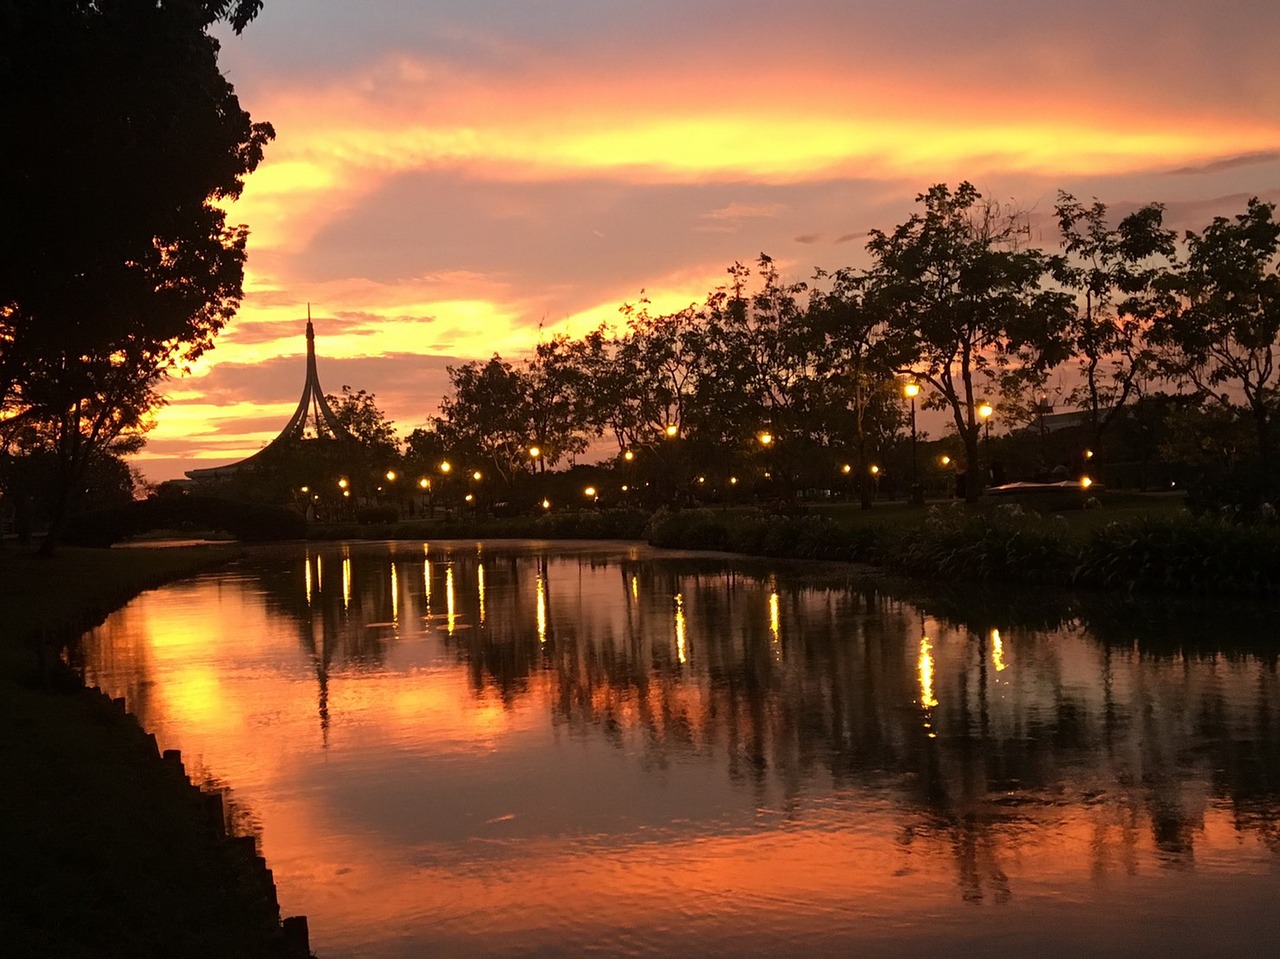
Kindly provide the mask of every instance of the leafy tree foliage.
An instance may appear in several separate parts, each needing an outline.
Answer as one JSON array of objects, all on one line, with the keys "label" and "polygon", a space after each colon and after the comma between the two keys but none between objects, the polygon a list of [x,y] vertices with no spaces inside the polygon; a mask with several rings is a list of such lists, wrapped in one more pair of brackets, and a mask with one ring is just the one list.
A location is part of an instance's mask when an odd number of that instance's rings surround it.
[{"label": "leafy tree foliage", "polygon": [[1146,340],[1146,319],[1162,295],[1162,282],[1175,255],[1175,234],[1163,227],[1163,206],[1151,203],[1122,218],[1114,229],[1108,224],[1106,206],[1097,200],[1086,206],[1069,194],[1061,191],[1055,209],[1066,257],[1058,273],[1065,286],[1077,295],[1067,332],[1080,374],[1080,384],[1071,391],[1070,402],[1088,413],[1092,447],[1100,446],[1105,430],[1139,393],[1144,381],[1154,374],[1154,358]]},{"label": "leafy tree foliage", "polygon": [[[864,275],[848,268],[831,275],[829,289],[816,287],[809,306],[810,324],[823,336],[817,367],[822,380],[816,414],[825,423],[835,445],[851,449],[853,454],[850,466],[863,508],[871,507],[874,483],[870,471],[874,451],[886,449],[901,432],[905,418],[893,372],[910,359],[897,353],[898,342],[889,338],[883,315],[867,307],[863,297]],[[818,282],[829,278],[819,271]]]},{"label": "leafy tree foliage", "polygon": [[339,424],[363,447],[372,454],[381,456],[390,461],[399,457],[399,443],[393,423],[377,405],[375,394],[343,385],[340,397],[330,394],[326,398]]},{"label": "leafy tree foliage", "polygon": [[[1065,327],[1069,297],[1061,291],[1045,288],[1053,261],[1040,250],[1023,248],[1024,219],[985,198],[967,181],[953,191],[941,183],[916,198],[925,207],[891,233],[873,230],[867,248],[874,259],[866,295],[873,308],[882,312],[896,351],[913,358],[902,371],[928,384],[934,392],[928,401],[949,411],[971,466],[977,466],[981,428],[976,409],[990,391],[996,375],[1014,368],[1030,376],[1065,359]],[[981,492],[977,483],[969,483],[967,495],[972,501]]]},{"label": "leafy tree foliage", "polygon": [[1277,268],[1277,255],[1280,251],[1280,222],[1275,221],[1275,205],[1252,198],[1243,213],[1231,218],[1217,217],[1199,233],[1186,233],[1187,261],[1177,276],[1177,299],[1156,317],[1151,336],[1160,349],[1165,371],[1174,378],[1191,384],[1206,399],[1230,408],[1242,402],[1253,429],[1258,455],[1264,468],[1269,467],[1273,454],[1277,397],[1277,341],[1280,336],[1280,272]]},{"label": "leafy tree foliage", "polygon": [[253,124],[217,67],[218,43],[208,33],[212,22],[225,17],[240,30],[261,6],[258,1],[212,2],[109,0],[11,0],[0,6],[0,130],[0,212],[6,227],[0,235],[0,399],[8,429],[22,423],[41,423],[60,463],[56,511],[46,547],[53,548],[62,519],[94,462],[144,433],[158,380],[206,351],[240,301],[247,232],[227,224],[224,206],[241,193],[244,177],[256,167],[273,132],[267,124]]}]

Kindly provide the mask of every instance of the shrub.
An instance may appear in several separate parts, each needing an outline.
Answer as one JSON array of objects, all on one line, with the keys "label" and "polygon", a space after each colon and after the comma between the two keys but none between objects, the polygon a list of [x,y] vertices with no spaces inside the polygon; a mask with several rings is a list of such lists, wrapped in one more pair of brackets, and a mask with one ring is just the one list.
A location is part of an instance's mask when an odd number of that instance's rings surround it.
[{"label": "shrub", "polygon": [[1263,595],[1276,593],[1280,587],[1280,532],[1272,525],[1242,525],[1219,517],[1197,516],[1172,518],[1150,518],[1107,524],[1082,548],[1080,561],[1072,578],[1079,585],[1137,591]]},{"label": "shrub", "polygon": [[242,542],[264,542],[302,538],[305,533],[305,520],[299,513],[287,508],[220,498],[187,496],[154,497],[115,508],[77,515],[69,521],[63,540],[69,545],[106,546],[133,535],[157,529],[171,529],[201,531],[216,530],[229,532]]},{"label": "shrub", "polygon": [[878,556],[885,564],[918,575],[947,579],[1026,583],[1065,583],[1076,558],[1065,536],[1065,522],[1060,518],[1045,519],[1036,513],[1025,512],[1016,505],[1000,506],[988,511],[976,511],[959,503],[943,507],[930,507],[920,528],[893,530],[879,543]]},{"label": "shrub", "polygon": [[1214,514],[1234,520],[1245,521],[1269,520],[1274,518],[1276,507],[1280,505],[1280,475],[1262,468],[1260,464],[1245,464],[1213,470],[1206,470],[1188,484],[1187,507],[1197,514]]}]

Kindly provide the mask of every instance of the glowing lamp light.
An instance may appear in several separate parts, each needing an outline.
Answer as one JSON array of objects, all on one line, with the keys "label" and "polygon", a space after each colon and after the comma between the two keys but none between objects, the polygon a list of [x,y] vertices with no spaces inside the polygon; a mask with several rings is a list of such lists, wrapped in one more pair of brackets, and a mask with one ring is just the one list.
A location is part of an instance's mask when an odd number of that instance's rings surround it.
[{"label": "glowing lamp light", "polygon": [[472,473],[472,479],[476,481],[480,481],[482,479],[482,475],[481,471],[477,470]]},{"label": "glowing lamp light", "polygon": [[531,458],[536,459],[541,455],[540,447],[536,446],[531,446],[528,450],[528,454]]},{"label": "glowing lamp light", "polygon": [[1086,449],[1084,452],[1085,459],[1092,459],[1094,456],[1094,451],[1090,449]]},{"label": "glowing lamp light", "polygon": [[347,478],[344,477],[339,479],[337,484],[339,488],[343,490],[347,490],[349,486],[349,482]]},{"label": "glowing lamp light", "polygon": [[544,499],[541,503],[542,508],[545,510],[549,510],[551,507],[551,503],[549,500],[544,498]]},{"label": "glowing lamp light", "polygon": [[706,476],[698,476],[697,479],[698,484],[705,484],[706,480]]},{"label": "glowing lamp light", "polygon": [[348,498],[350,495],[350,491],[349,489],[345,489],[341,492],[344,498]]},{"label": "glowing lamp light", "polygon": [[729,481],[730,485],[737,485],[739,479],[735,476],[730,476]]},{"label": "glowing lamp light", "polygon": [[870,473],[874,476],[878,476],[880,472],[880,467],[877,465],[872,465],[870,468]]},{"label": "glowing lamp light", "polygon": [[1093,481],[1088,475],[1081,477],[1080,484],[1083,489],[1087,489],[1093,485]]},{"label": "glowing lamp light", "polygon": [[398,477],[398,473],[394,470],[388,470],[385,475],[385,478],[390,482],[394,482]]},{"label": "glowing lamp light", "polygon": [[300,492],[305,494],[310,492],[309,486],[305,485],[300,488]]},{"label": "glowing lamp light", "polygon": [[914,399],[920,392],[920,387],[918,383],[914,382],[910,382],[904,385],[903,391],[904,395],[908,398]]},{"label": "glowing lamp light", "polygon": [[773,443],[774,439],[773,435],[768,432],[762,432],[759,436],[759,442],[764,446],[768,446]]},{"label": "glowing lamp light", "polygon": [[678,427],[674,424],[670,424],[665,427],[665,435],[672,438],[676,437],[679,431]]},{"label": "glowing lamp light", "polygon": [[623,452],[623,459],[628,462],[634,461],[634,452],[629,449]]},{"label": "glowing lamp light", "polygon": [[467,494],[465,497],[465,501],[469,503],[473,502],[474,498],[473,494]]},{"label": "glowing lamp light", "polygon": [[449,461],[445,460],[440,463],[439,468],[440,472],[444,474],[448,474],[452,469],[452,465]]},{"label": "glowing lamp light", "polygon": [[940,457],[940,462],[943,467],[950,465],[951,461],[950,456],[945,454]]},{"label": "glowing lamp light", "polygon": [[424,490],[430,489],[431,485],[431,481],[427,478],[424,477],[419,479],[418,484],[419,487]]},{"label": "glowing lamp light", "polygon": [[593,486],[589,486],[584,489],[584,493],[587,497],[594,498],[597,494],[597,489]]},{"label": "glowing lamp light", "polygon": [[984,402],[977,408],[978,415],[984,420],[985,420],[992,416],[994,411],[993,406],[989,403]]},{"label": "glowing lamp light", "polygon": [[853,467],[849,464],[844,464],[841,468],[842,473],[847,475],[851,473]]}]

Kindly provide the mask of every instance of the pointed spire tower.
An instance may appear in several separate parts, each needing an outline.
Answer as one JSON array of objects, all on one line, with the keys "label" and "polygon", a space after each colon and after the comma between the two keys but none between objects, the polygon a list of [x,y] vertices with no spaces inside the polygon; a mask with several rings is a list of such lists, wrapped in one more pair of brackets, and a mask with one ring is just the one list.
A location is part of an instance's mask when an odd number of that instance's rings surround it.
[{"label": "pointed spire tower", "polygon": [[[339,421],[329,405],[319,381],[316,362],[314,327],[311,318],[310,303],[307,307],[306,340],[307,345],[306,376],[299,404],[291,418],[280,434],[265,450],[292,440],[328,436],[341,439],[353,439]],[[308,434],[308,422],[314,431]]]},{"label": "pointed spire tower", "polygon": [[331,439],[354,442],[354,438],[338,419],[328,402],[319,381],[316,358],[314,329],[308,302],[306,328],[306,375],[299,404],[288,422],[277,437],[259,451],[240,461],[227,465],[186,471],[186,476],[195,481],[210,481],[227,478],[259,462],[271,452],[304,440]]}]

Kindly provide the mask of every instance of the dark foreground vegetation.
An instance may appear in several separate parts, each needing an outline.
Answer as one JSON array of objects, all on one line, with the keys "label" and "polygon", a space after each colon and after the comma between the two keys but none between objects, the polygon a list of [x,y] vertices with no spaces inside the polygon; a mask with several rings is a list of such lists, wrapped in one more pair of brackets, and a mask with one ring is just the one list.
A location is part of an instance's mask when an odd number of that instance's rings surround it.
[{"label": "dark foreground vegetation", "polygon": [[755,555],[862,562],[929,580],[1006,585],[1036,585],[1179,594],[1273,596],[1280,592],[1280,525],[1273,523],[1242,524],[1229,517],[1191,514],[1159,502],[1122,509],[1110,516],[1102,510],[1044,514],[1012,504],[974,510],[959,504],[936,505],[897,521],[859,522],[857,513],[788,515],[697,510],[657,513],[645,530],[646,538],[654,545],[673,548],[725,550]]},{"label": "dark foreground vegetation", "polygon": [[269,957],[287,954],[274,893],[249,840],[230,840],[211,818],[208,804],[185,778],[178,763],[158,757],[153,742],[118,705],[83,687],[58,655],[62,646],[142,590],[234,558],[236,547],[114,551],[65,549],[50,559],[11,549],[0,550],[0,594],[7,620],[0,648],[0,768],[5,769],[5,788],[0,791],[0,842],[6,866],[0,872],[0,951],[7,959],[89,957]]}]

